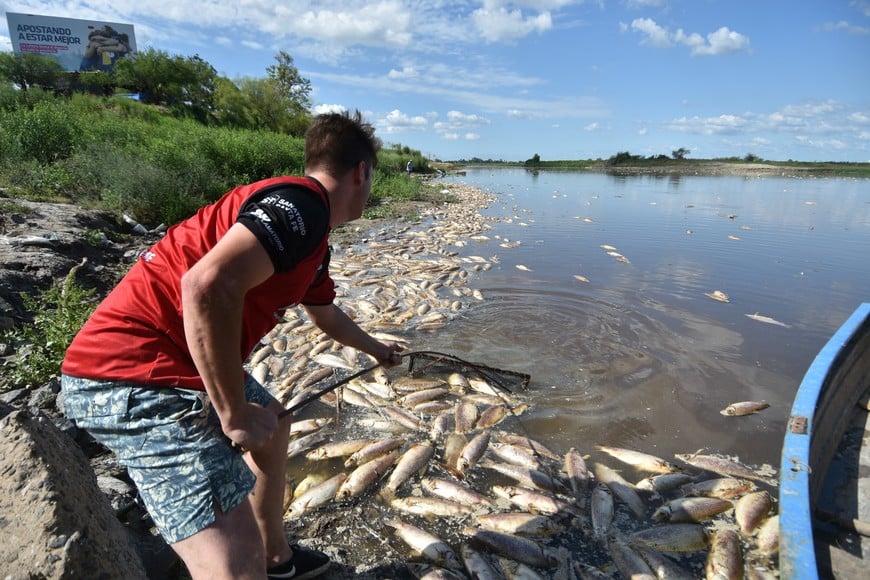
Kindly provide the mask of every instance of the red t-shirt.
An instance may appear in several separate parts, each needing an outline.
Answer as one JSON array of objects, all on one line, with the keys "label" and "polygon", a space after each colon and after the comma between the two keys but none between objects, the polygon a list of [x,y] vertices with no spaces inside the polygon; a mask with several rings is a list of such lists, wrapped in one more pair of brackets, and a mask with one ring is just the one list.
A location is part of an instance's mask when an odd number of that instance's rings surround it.
[{"label": "red t-shirt", "polygon": [[334,285],[329,275],[329,204],[324,187],[312,178],[278,177],[235,188],[213,204],[203,207],[192,217],[170,228],[162,239],[142,255],[118,285],[97,308],[70,345],[62,366],[63,374],[84,378],[127,381],[158,386],[172,386],[205,390],[190,354],[183,329],[180,280],[183,274],[215,245],[234,223],[240,222],[253,232],[269,254],[275,267],[275,274],[245,295],[242,338],[239,350],[242,359],[246,358],[257,343],[279,320],[285,310],[298,304],[323,305],[332,303],[335,297]]}]

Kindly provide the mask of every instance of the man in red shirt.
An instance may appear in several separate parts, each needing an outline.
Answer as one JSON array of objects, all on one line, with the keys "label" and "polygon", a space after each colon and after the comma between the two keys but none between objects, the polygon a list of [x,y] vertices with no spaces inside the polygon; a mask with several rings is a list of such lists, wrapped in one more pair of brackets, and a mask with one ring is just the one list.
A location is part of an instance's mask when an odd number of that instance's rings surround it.
[{"label": "man in red shirt", "polygon": [[[261,338],[277,323],[285,309],[301,304],[315,324],[331,337],[367,353],[388,367],[400,364],[399,345],[379,341],[360,328],[333,301],[336,292],[329,274],[329,230],[360,217],[369,195],[379,142],[358,113],[319,115],[306,132],[305,177],[278,177],[239,187],[167,231],[165,237],[145,253],[93,314],[69,347],[61,370],[65,409],[68,417],[113,451],[126,466],[160,532],[182,558],[193,578],[310,578],[325,572],[330,562],[324,554],[287,543],[283,523],[283,501],[290,421],[276,418],[282,407],[264,387],[243,372],[243,363]],[[251,452],[242,455],[232,448],[229,441]]]}]

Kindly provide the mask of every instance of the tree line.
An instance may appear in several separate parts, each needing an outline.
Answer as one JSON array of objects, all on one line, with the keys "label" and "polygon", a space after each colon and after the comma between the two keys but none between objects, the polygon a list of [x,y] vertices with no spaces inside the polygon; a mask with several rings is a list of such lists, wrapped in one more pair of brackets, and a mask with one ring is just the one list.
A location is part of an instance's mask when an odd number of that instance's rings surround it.
[{"label": "tree line", "polygon": [[219,75],[214,67],[197,55],[191,56],[171,55],[163,50],[148,48],[115,62],[114,71],[67,71],[51,57],[29,53],[0,52],[0,78],[15,85],[25,95],[34,88],[68,96],[76,92],[106,96],[124,93],[136,94],[142,103],[167,107],[176,116],[193,118],[203,124],[242,129],[263,129],[301,137],[311,119],[311,82],[300,74],[291,55],[282,50],[275,57],[276,63],[266,68],[266,77],[233,79]]}]

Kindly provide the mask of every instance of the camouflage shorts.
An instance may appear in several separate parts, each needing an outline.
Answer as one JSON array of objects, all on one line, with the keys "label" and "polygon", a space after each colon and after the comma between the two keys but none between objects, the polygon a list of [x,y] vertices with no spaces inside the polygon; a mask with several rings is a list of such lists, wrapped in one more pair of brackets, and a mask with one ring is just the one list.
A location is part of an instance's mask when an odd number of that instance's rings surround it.
[{"label": "camouflage shorts", "polygon": [[[62,380],[65,412],[70,420],[112,451],[126,467],[159,531],[168,543],[175,543],[203,529],[215,521],[214,504],[226,512],[241,503],[253,489],[255,478],[240,453],[231,448],[222,432],[219,421],[204,392],[174,388],[155,388],[127,382],[88,380],[63,375]],[[246,400],[266,406],[272,398],[268,391],[249,376],[245,388]]]}]

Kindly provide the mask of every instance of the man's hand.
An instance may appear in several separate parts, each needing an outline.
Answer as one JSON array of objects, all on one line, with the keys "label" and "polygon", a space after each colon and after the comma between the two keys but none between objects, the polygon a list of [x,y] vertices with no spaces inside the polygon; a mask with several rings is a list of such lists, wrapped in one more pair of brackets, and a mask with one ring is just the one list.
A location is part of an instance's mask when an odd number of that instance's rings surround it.
[{"label": "man's hand", "polygon": [[382,348],[379,351],[373,355],[382,366],[386,368],[391,368],[397,366],[402,363],[402,356],[398,353],[404,350],[403,347],[394,342],[390,342],[386,343],[381,343]]},{"label": "man's hand", "polygon": [[275,431],[278,425],[278,419],[275,413],[255,403],[246,402],[244,406],[221,422],[223,431],[233,444],[245,450],[255,451],[263,447]]}]

